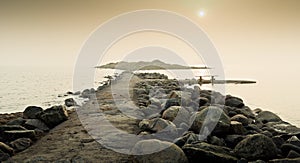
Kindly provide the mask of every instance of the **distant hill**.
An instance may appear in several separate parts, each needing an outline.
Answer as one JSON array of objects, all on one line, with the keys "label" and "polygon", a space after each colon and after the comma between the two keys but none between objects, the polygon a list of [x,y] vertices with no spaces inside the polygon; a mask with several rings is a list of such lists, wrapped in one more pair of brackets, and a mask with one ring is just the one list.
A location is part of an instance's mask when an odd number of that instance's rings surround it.
[{"label": "distant hill", "polygon": [[112,69],[118,69],[131,71],[138,70],[153,70],[172,69],[210,69],[207,67],[193,67],[185,66],[177,64],[171,64],[165,63],[159,60],[154,60],[150,62],[141,61],[137,62],[127,62],[123,61],[114,63],[110,63],[105,65],[97,66],[94,68]]}]

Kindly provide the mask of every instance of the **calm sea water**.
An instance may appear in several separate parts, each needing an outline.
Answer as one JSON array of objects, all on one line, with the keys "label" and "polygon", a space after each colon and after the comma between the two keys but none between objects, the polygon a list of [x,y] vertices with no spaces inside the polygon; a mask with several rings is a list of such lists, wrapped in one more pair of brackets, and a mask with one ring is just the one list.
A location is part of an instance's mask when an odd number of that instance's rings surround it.
[{"label": "calm sea water", "polygon": [[[77,91],[72,88],[73,82],[73,70],[69,68],[60,68],[12,67],[2,67],[0,70],[0,113],[7,113],[23,111],[28,105],[37,105],[46,108],[52,105],[62,104],[65,98],[70,98],[62,96],[68,91]],[[300,112],[299,108],[300,102],[294,87],[288,86],[283,83],[284,79],[279,79],[274,81],[275,76],[273,77],[249,73],[245,72],[245,76],[235,72],[233,69],[225,70],[233,77],[238,77],[242,78],[252,76],[259,82],[257,84],[243,85],[226,85],[225,89],[226,93],[238,96],[242,98],[251,109],[260,108],[264,110],[269,110],[279,115],[283,119],[291,123],[300,127],[300,120],[299,116]],[[166,74],[171,78],[175,78],[184,79],[193,77],[198,75],[202,75],[208,73],[204,70],[200,71],[196,70],[191,71],[183,70],[176,70],[168,71],[162,70],[157,72]],[[98,86],[101,81],[105,80],[104,76],[122,72],[121,71],[111,70],[95,70],[95,76],[94,89]],[[84,84],[81,89],[87,88]],[[211,89],[211,86],[206,86],[206,88]]]}]

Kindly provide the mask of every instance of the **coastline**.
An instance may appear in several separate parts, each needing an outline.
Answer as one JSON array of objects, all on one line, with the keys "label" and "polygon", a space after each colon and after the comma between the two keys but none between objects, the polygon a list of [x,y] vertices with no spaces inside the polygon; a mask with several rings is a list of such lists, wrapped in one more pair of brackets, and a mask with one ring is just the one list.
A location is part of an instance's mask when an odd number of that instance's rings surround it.
[{"label": "coastline", "polygon": [[[257,160],[292,159],[287,157],[293,146],[287,145],[282,149],[281,145],[288,144],[292,144],[287,141],[293,137],[299,138],[300,133],[300,129],[281,120],[278,116],[273,113],[247,107],[240,98],[232,96],[225,96],[211,91],[203,90],[196,88],[183,90],[187,92],[192,100],[186,97],[180,89],[180,84],[174,80],[166,79],[166,76],[157,74],[149,76],[154,79],[148,79],[147,74],[140,74],[130,80],[132,87],[131,97],[140,109],[125,113],[135,116],[143,115],[144,120],[140,121],[134,120],[129,116],[125,116],[110,102],[115,98],[119,98],[124,96],[124,86],[119,84],[115,96],[110,89],[109,83],[115,84],[122,83],[122,79],[130,77],[123,72],[118,80],[107,83],[95,90],[86,90],[80,94],[89,97],[89,101],[81,107],[76,107],[76,112],[71,109],[68,119],[58,124],[41,138],[34,142],[32,146],[22,152],[18,153],[10,159],[14,161],[20,161],[26,159],[33,161],[41,158],[47,161],[76,159],[88,161],[95,161],[101,159],[101,156],[93,156],[97,153],[101,155],[105,150],[106,157],[112,159],[120,161],[129,161],[136,160],[141,161],[153,158],[168,160],[169,159],[193,162],[199,159],[197,155],[201,155],[207,162],[216,158],[220,162],[225,160],[230,162],[244,159],[249,160]],[[172,130],[168,131],[169,136],[158,140],[164,142],[168,141],[174,142],[177,146],[171,146],[171,150],[166,152],[171,156],[178,156],[172,158],[158,154],[132,157],[127,155],[119,154],[100,145],[96,141],[90,137],[86,130],[90,131],[94,128],[83,128],[76,114],[84,110],[88,113],[94,113],[98,111],[91,109],[96,99],[101,104],[100,108],[110,120],[113,124],[130,133],[141,135],[145,135],[150,140],[158,139],[156,135],[161,129],[171,124]],[[222,124],[218,119],[217,122],[219,129],[202,141],[196,137],[203,122],[202,115],[208,107],[212,107],[216,112],[220,112],[223,117]],[[249,156],[249,151],[242,151],[248,148],[252,141],[253,135],[258,138],[255,143],[261,143],[265,146],[264,142],[269,142],[268,147],[281,151],[275,154],[273,153],[268,153],[266,149],[258,149],[254,147],[260,153],[253,158]],[[184,107],[184,115],[179,124],[174,121],[174,113],[183,109],[177,105]],[[20,112],[13,114],[1,114],[0,116],[7,117],[5,123],[23,115]],[[184,118],[186,113],[191,114],[198,123],[189,124]],[[107,136],[109,129],[101,135],[109,141],[113,140],[116,141],[114,135]],[[65,156],[61,155],[66,151],[81,147]],[[155,86],[161,86],[154,89],[159,92],[147,91],[149,87]],[[225,106],[224,111],[219,110],[223,97]],[[192,102],[195,100],[201,100],[191,105],[185,105],[188,101]],[[50,140],[54,146],[50,147],[44,146]],[[172,140],[172,134],[179,136],[176,141]],[[70,146],[62,147],[63,142],[69,142]],[[208,148],[208,152],[216,153],[212,155],[202,150]],[[125,142],[125,146],[118,145],[118,148],[128,148]],[[89,152],[95,146],[100,149]],[[191,144],[187,139],[191,139],[196,145]],[[236,135],[235,139],[232,137],[228,138],[229,135]],[[147,146],[148,142],[139,142]],[[50,149],[53,153],[44,153]],[[160,95],[164,100],[158,101]],[[275,142],[275,137],[279,140],[282,142]],[[61,153],[59,159],[54,157]],[[84,118],[93,121],[89,116]],[[96,98],[90,94],[96,93]],[[71,139],[66,137],[66,135],[71,136]],[[155,114],[160,110],[161,114]],[[185,128],[191,125],[191,129]],[[130,148],[138,148],[135,145]],[[266,140],[267,141],[259,141],[259,139]],[[31,155],[37,153],[36,157]],[[78,115],[81,121],[83,118]],[[76,153],[80,157],[75,157]],[[243,141],[248,142],[243,144]]]}]

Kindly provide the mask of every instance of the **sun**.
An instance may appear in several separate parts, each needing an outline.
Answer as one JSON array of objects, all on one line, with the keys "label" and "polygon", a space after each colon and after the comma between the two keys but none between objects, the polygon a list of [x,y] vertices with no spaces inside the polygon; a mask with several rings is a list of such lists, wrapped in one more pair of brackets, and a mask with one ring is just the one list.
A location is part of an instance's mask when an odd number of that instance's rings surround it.
[{"label": "sun", "polygon": [[198,16],[203,17],[206,15],[205,11],[204,10],[200,10],[198,13]]}]

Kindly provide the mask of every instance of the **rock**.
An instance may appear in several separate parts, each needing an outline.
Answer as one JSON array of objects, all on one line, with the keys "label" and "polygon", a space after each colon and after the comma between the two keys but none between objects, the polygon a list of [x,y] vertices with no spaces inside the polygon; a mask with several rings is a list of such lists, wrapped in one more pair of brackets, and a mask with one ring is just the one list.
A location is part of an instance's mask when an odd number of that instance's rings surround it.
[{"label": "rock", "polygon": [[280,136],[275,136],[273,137],[272,138],[272,139],[277,148],[280,149],[281,147],[285,142],[285,140]]},{"label": "rock", "polygon": [[12,148],[4,143],[2,142],[0,142],[0,150],[4,152],[9,154],[11,157],[14,153],[14,152],[13,148]]},{"label": "rock", "polygon": [[164,108],[167,109],[172,106],[181,106],[181,99],[177,98],[172,98],[167,100]]},{"label": "rock", "polygon": [[164,130],[174,129],[175,128],[176,130],[176,126],[171,122],[167,120],[165,120],[161,118],[156,118],[149,120],[145,119],[143,120],[139,123],[139,127],[143,130],[149,130],[153,132],[158,132]]},{"label": "rock", "polygon": [[284,144],[281,146],[281,150],[284,156],[287,156],[290,151],[292,150],[298,153],[300,153],[300,147],[290,144]]},{"label": "rock", "polygon": [[15,140],[11,142],[10,141],[10,145],[16,152],[20,152],[28,148],[32,144],[32,140],[28,138],[20,138]]},{"label": "rock", "polygon": [[249,121],[247,117],[241,114],[237,114],[238,115],[234,115],[232,118],[231,116],[231,121],[236,121],[240,122],[245,126],[247,126],[249,123]]},{"label": "rock", "polygon": [[39,129],[45,132],[48,132],[49,130],[48,126],[43,122],[41,120],[37,119],[27,119],[24,125],[26,128],[30,130]]},{"label": "rock", "polygon": [[225,146],[225,142],[224,139],[216,137],[217,136],[210,136],[210,138],[209,136],[207,140],[209,144],[220,146]]},{"label": "rock", "polygon": [[29,138],[33,140],[37,139],[36,138],[36,135],[34,130],[12,130],[10,131],[5,131],[3,134],[5,139],[9,141],[11,141],[21,138]]},{"label": "rock", "polygon": [[25,130],[27,129],[19,125],[1,125],[0,128],[0,136],[2,132],[3,134],[4,131],[17,130]]},{"label": "rock", "polygon": [[72,98],[67,98],[69,99],[65,99],[65,104],[67,107],[76,106],[77,105],[76,101]]},{"label": "rock", "polygon": [[273,135],[271,132],[267,131],[264,131],[260,133],[266,136],[271,138]]},{"label": "rock", "polygon": [[164,162],[171,163],[187,163],[188,161],[183,151],[176,145],[172,143],[161,141],[155,139],[152,139],[148,140],[143,140],[136,143],[132,150],[136,154],[134,157],[135,161],[138,162],[160,163]]},{"label": "rock", "polygon": [[297,136],[293,136],[287,140],[287,143],[300,147],[300,141]]},{"label": "rock", "polygon": [[5,125],[22,125],[27,121],[21,117],[18,118],[10,121]]},{"label": "rock", "polygon": [[288,153],[287,158],[300,158],[300,154],[296,152],[293,150],[292,150]]},{"label": "rock", "polygon": [[180,123],[185,122],[183,123],[188,123],[190,118],[189,112],[183,107],[179,106],[172,106],[170,107],[163,112],[162,117],[162,118],[170,121],[174,121],[172,122],[179,126]]},{"label": "rock", "polygon": [[222,147],[208,144],[203,142],[200,143],[184,145],[182,148],[186,155],[190,163],[198,163],[201,159],[201,162],[209,162],[228,163],[235,163],[237,162],[237,158],[233,156],[232,155],[229,148]]},{"label": "rock", "polygon": [[269,160],[269,163],[299,163],[300,162],[300,158],[288,159],[290,158],[285,158],[283,159],[279,159]]},{"label": "rock", "polygon": [[300,132],[300,128],[299,128],[288,123],[283,121],[279,121],[281,122],[269,122],[263,125],[266,126],[269,130],[267,131],[270,131],[274,136],[277,135],[294,135]]},{"label": "rock", "polygon": [[192,132],[189,132],[185,133],[182,137],[178,138],[174,141],[175,144],[180,147],[180,148],[186,144],[191,144],[199,141],[198,136],[198,135]]},{"label": "rock", "polygon": [[277,149],[275,144],[273,143],[272,139],[264,135],[260,134],[256,134],[246,137],[245,139],[238,143],[234,149],[234,151],[238,157],[245,158],[249,160],[255,160],[259,159],[266,160],[276,157],[277,153]]},{"label": "rock", "polygon": [[59,105],[61,106],[54,106],[45,110],[38,115],[38,118],[42,120],[49,128],[52,128],[68,119],[68,114],[66,109],[65,106]]},{"label": "rock", "polygon": [[[230,118],[226,115],[222,109],[216,106],[209,106],[199,112],[197,112],[192,115],[190,124],[192,124],[190,129],[196,133],[199,133],[203,125],[204,125],[203,129],[205,128],[207,129],[209,133],[212,129],[212,133],[210,134],[217,135],[227,134],[230,128]],[[213,128],[212,124],[216,124],[217,125]]]},{"label": "rock", "polygon": [[26,119],[33,119],[38,118],[35,116],[44,110],[40,107],[34,106],[28,106],[23,112],[23,118]]},{"label": "rock", "polygon": [[157,107],[160,111],[161,107],[161,103],[159,99],[155,98],[150,98],[149,101],[150,99],[150,104],[153,105],[157,106]]},{"label": "rock", "polygon": [[241,141],[247,136],[237,135],[227,135],[225,138],[225,142],[228,147],[233,148]]},{"label": "rock", "polygon": [[247,163],[267,163],[265,161],[261,160],[257,160],[255,161],[251,161]]},{"label": "rock", "polygon": [[246,133],[246,130],[243,126],[241,122],[235,121],[231,121],[230,124],[230,133],[233,134],[242,135]]},{"label": "rock", "polygon": [[5,161],[9,159],[10,157],[10,155],[9,154],[4,152],[1,150],[0,151],[0,162],[3,161]]},{"label": "rock", "polygon": [[225,99],[225,105],[228,106],[232,107],[241,108],[244,106],[243,100],[239,98],[228,95],[227,95]]},{"label": "rock", "polygon": [[273,122],[278,122],[282,121],[280,117],[273,113],[269,111],[263,111],[259,113],[256,117],[258,120],[264,123]]},{"label": "rock", "polygon": [[258,108],[257,108],[252,111],[256,114],[260,114],[258,113],[262,112],[262,109]]}]

